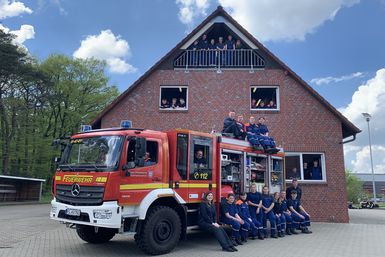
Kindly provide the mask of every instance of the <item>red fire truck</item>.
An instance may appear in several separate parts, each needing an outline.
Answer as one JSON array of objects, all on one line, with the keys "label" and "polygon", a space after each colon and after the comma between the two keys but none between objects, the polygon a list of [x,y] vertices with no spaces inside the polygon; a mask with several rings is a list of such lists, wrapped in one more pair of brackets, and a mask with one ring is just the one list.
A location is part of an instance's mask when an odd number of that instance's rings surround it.
[{"label": "red fire truck", "polygon": [[276,154],[267,154],[262,151],[256,151],[251,148],[248,142],[212,134],[180,129],[167,132],[128,128],[118,128],[91,130],[74,135],[66,142],[53,182],[53,197],[50,218],[62,222],[75,229],[80,238],[89,243],[103,243],[109,241],[116,233],[133,235],[140,249],[149,254],[163,254],[171,251],[186,234],[187,229],[197,225],[199,204],[205,191],[213,191],[216,204],[230,192],[238,193],[248,191],[251,183],[257,183],[260,192],[263,185],[268,185],[271,192],[280,191],[284,182],[284,154],[282,149]]}]

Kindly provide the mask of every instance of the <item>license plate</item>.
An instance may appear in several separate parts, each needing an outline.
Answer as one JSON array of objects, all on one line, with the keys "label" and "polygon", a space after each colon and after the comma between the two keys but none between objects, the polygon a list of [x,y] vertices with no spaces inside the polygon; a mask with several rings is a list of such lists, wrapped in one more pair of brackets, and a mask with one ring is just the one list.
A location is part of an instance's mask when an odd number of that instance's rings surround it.
[{"label": "license plate", "polygon": [[67,210],[66,208],[65,214],[71,216],[80,216],[81,213],[79,209],[72,209],[68,208]]}]

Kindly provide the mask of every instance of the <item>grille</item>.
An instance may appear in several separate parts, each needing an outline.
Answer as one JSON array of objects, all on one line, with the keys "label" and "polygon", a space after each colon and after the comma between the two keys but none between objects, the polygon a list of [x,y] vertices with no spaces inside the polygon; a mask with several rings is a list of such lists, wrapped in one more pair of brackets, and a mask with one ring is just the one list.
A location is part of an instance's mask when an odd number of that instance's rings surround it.
[{"label": "grille", "polygon": [[56,185],[56,198],[58,202],[69,204],[76,206],[83,205],[101,205],[103,200],[104,187],[96,186],[80,186],[80,192],[78,196],[73,196],[71,192],[72,185]]}]

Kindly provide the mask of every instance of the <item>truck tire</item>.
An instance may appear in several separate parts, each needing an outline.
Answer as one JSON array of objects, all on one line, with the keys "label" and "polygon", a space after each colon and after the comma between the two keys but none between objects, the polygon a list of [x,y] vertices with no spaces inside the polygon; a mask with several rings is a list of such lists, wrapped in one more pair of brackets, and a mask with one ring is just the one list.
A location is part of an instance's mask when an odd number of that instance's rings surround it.
[{"label": "truck tire", "polygon": [[165,206],[156,206],[150,209],[146,219],[135,237],[135,240],[139,248],[147,254],[156,255],[164,254],[170,252],[176,246],[179,241],[181,234],[181,221],[179,216],[175,210],[169,207]]},{"label": "truck tire", "polygon": [[116,233],[116,230],[114,229],[99,227],[97,233],[95,232],[95,228],[91,226],[81,225],[76,225],[76,231],[79,237],[83,240],[89,243],[95,244],[99,244],[104,243],[109,241],[113,238]]}]

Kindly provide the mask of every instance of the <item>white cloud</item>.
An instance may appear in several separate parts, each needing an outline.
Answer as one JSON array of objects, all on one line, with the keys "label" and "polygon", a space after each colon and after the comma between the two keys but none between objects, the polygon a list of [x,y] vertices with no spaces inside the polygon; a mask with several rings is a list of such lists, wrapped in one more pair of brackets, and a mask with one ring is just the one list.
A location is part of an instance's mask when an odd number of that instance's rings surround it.
[{"label": "white cloud", "polygon": [[351,103],[340,109],[343,115],[344,115],[363,131],[358,135],[356,140],[344,146],[345,150],[345,157],[347,166],[354,171],[361,172],[370,172],[370,161],[368,141],[368,124],[361,114],[364,113],[370,113],[372,117],[369,124],[370,126],[373,155],[374,168],[375,172],[385,172],[385,118],[385,68],[384,68],[377,71],[374,77],[365,82],[363,85],[359,86],[355,93],[353,94]]},{"label": "white cloud", "polygon": [[4,31],[6,33],[10,33],[16,35],[16,36],[13,41],[13,43],[22,47],[26,49],[26,48],[23,44],[26,40],[31,39],[33,39],[35,35],[34,27],[31,25],[21,25],[20,29],[11,31],[10,29],[0,24],[0,29]]},{"label": "white cloud", "polygon": [[262,41],[293,40],[304,40],[306,35],[315,31],[315,29],[324,23],[329,20],[333,20],[340,9],[345,7],[349,7],[360,2],[360,0],[329,0],[325,1],[313,0],[267,0],[261,1],[239,0],[218,0],[221,5],[243,26],[249,31],[258,39]]},{"label": "white cloud", "polygon": [[180,21],[184,24],[188,25],[190,30],[193,23],[193,19],[198,17],[207,15],[207,10],[209,6],[209,0],[176,0],[176,4],[178,4],[179,8],[179,12],[178,16]]},{"label": "white cloud", "polygon": [[32,14],[32,10],[24,5],[24,3],[16,1],[12,1],[12,2],[8,0],[0,0],[0,19],[5,19],[5,18],[18,16],[24,13]]},{"label": "white cloud", "polygon": [[[369,146],[364,146],[360,151],[356,152],[356,157],[355,159],[351,161],[353,171],[363,173],[370,173],[371,171],[370,153],[370,149]],[[374,145],[372,146],[373,164],[373,169],[375,173],[385,173],[385,146]]]},{"label": "white cloud", "polygon": [[365,73],[361,72],[356,72],[348,75],[344,75],[339,77],[334,77],[330,76],[326,77],[318,78],[311,79],[310,83],[318,85],[318,86],[324,84],[336,83],[353,79],[357,78],[361,78],[365,76]]},{"label": "white cloud", "polygon": [[82,40],[80,46],[73,54],[74,57],[84,59],[89,58],[93,58],[106,61],[109,67],[110,72],[115,73],[132,73],[137,71],[137,69],[131,65],[126,62],[126,58],[129,58],[131,54],[129,45],[127,41],[123,39],[119,36],[115,36],[110,30],[104,30],[98,35],[90,35],[86,37],[86,39]]}]

